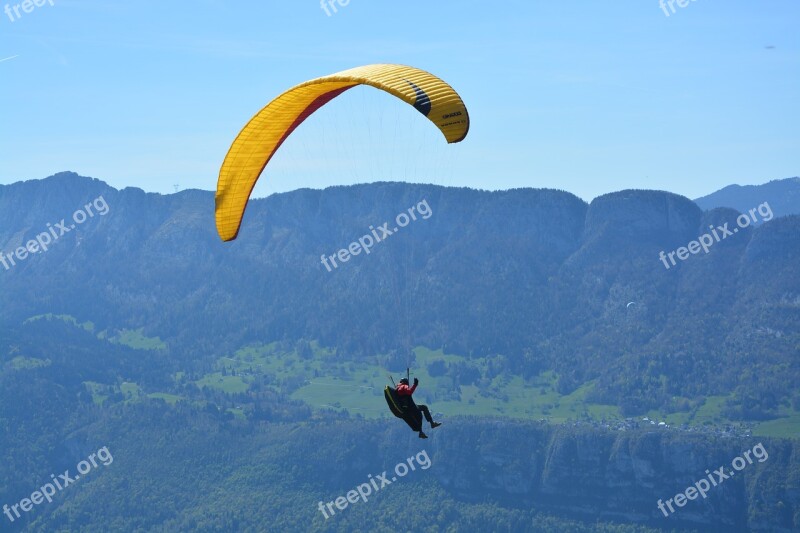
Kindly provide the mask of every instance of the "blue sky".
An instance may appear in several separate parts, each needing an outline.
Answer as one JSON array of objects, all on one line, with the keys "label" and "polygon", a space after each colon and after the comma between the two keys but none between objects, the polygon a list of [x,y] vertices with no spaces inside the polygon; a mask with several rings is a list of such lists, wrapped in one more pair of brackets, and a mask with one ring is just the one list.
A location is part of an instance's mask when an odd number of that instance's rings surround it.
[{"label": "blue sky", "polygon": [[[470,135],[460,146],[447,146],[430,123],[382,94],[347,94],[299,128],[255,191],[260,196],[278,191],[384,179],[405,179],[488,189],[539,187],[565,189],[587,200],[604,193],[627,188],[665,189],[694,198],[731,183],[753,184],[800,175],[800,31],[800,1],[696,0],[666,17],[656,0],[459,2],[447,0],[413,3],[353,0],[328,17],[317,0],[184,2],[53,0],[16,19],[12,7],[22,2],[0,0],[0,7],[10,6],[14,21],[0,12],[0,183],[41,178],[65,169],[101,179],[116,187],[136,186],[148,191],[171,193],[175,187],[214,190],[220,164],[235,135],[251,116],[282,91],[305,80],[363,64],[384,62],[414,65],[444,78],[463,96],[473,121]],[[349,114],[364,111],[357,121]]]}]

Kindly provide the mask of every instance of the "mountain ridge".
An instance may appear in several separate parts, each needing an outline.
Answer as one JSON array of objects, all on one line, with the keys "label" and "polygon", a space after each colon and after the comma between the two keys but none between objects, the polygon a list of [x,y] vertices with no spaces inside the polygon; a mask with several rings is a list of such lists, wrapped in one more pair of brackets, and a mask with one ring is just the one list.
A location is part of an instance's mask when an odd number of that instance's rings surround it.
[{"label": "mountain ridge", "polygon": [[[796,373],[791,357],[798,318],[796,309],[778,302],[794,302],[800,293],[795,259],[800,255],[800,217],[788,216],[746,229],[672,265],[658,255],[675,253],[715,226],[736,227],[737,210],[719,209],[704,212],[686,197],[659,191],[627,190],[600,196],[588,204],[568,192],[534,189],[489,192],[429,185],[385,182],[279,194],[251,202],[238,240],[223,245],[215,233],[212,192],[193,190],[165,196],[132,188],[117,190],[94,179],[63,172],[46,181],[0,187],[0,251],[6,254],[22,247],[49,226],[100,196],[108,203],[108,214],[91,218],[54,242],[46,253],[33,254],[1,273],[0,320],[12,324],[43,313],[71,315],[107,327],[141,329],[187,355],[202,346],[207,356],[257,341],[313,339],[359,358],[418,346],[443,347],[466,356],[505,355],[509,371],[529,376],[546,369],[557,372],[562,394],[595,379],[597,398],[633,411],[674,404],[672,397],[694,398],[699,391],[663,366],[680,345],[700,360],[685,367],[710,380],[706,394],[748,395],[767,386],[783,393],[747,411],[773,417],[792,394],[774,367],[763,367],[762,384],[744,383],[729,363],[743,331],[751,332],[745,343],[754,353],[784,351],[780,358]],[[328,272],[320,256],[332,256],[386,221],[425,200],[432,211],[428,219],[421,218]],[[698,326],[713,317],[743,311],[749,306],[760,310],[760,323],[752,325],[735,318],[710,334]],[[661,360],[634,383],[620,379],[631,368]],[[783,336],[759,345],[757,330],[781,331]],[[711,304],[695,296],[704,293],[718,294]],[[657,384],[660,375],[671,376],[666,386]],[[625,307],[630,301],[639,303],[634,313]]]}]

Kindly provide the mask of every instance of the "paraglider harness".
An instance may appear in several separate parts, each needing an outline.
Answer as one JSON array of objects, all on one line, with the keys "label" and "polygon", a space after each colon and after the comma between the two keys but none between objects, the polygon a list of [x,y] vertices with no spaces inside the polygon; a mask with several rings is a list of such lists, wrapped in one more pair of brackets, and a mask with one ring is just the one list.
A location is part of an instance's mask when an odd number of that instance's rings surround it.
[{"label": "paraglider harness", "polygon": [[[404,420],[414,432],[422,432],[422,427],[423,415],[410,396],[406,398],[402,398],[397,394],[396,387],[393,378],[389,376],[394,386],[387,385],[384,390],[385,398],[391,412],[397,417]],[[409,377],[409,370],[407,367],[407,381]]]}]

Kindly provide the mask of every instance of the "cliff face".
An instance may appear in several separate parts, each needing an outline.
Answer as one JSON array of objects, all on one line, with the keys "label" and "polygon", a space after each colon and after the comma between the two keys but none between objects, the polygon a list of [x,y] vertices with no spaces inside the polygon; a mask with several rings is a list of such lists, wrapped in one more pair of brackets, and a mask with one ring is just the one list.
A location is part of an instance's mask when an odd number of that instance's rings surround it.
[{"label": "cliff face", "polygon": [[[485,497],[517,506],[540,509],[561,516],[637,523],[666,528],[693,528],[712,531],[791,531],[800,528],[800,490],[797,456],[800,451],[800,444],[792,441],[722,438],[665,431],[610,432],[571,427],[526,426],[503,423],[481,423],[477,427],[449,424],[446,433],[436,434],[439,441],[434,458],[436,476],[440,483],[459,498],[468,501],[484,501]],[[734,476],[708,491],[706,499],[698,498],[666,517],[657,507],[658,500],[667,501],[709,475],[705,474],[725,465],[725,473],[732,471],[731,462],[761,441],[770,457],[762,463],[756,460]]]},{"label": "cliff face", "polygon": [[665,238],[680,239],[694,238],[702,212],[700,208],[688,199],[668,192],[637,190],[627,190],[601,196],[593,200],[587,211],[584,234],[584,239],[590,238],[608,228],[612,228],[626,237],[661,241]]}]

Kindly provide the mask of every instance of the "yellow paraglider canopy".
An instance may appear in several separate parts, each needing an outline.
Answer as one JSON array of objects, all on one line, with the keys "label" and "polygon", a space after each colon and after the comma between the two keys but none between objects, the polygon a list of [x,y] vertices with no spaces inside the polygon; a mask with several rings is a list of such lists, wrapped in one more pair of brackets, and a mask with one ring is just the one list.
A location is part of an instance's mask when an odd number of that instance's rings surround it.
[{"label": "yellow paraglider canopy", "polygon": [[230,241],[237,237],[249,197],[260,175],[277,150],[286,139],[301,123],[318,109],[343,92],[358,85],[368,85],[387,92],[412,105],[436,125],[449,143],[457,143],[465,138],[469,129],[469,117],[462,99],[447,83],[425,71],[407,66],[387,64],[378,64],[359,67],[311,80],[294,87],[276,98],[256,114],[241,131],[229,149],[220,171],[217,188],[215,213],[218,232],[223,241]]}]

